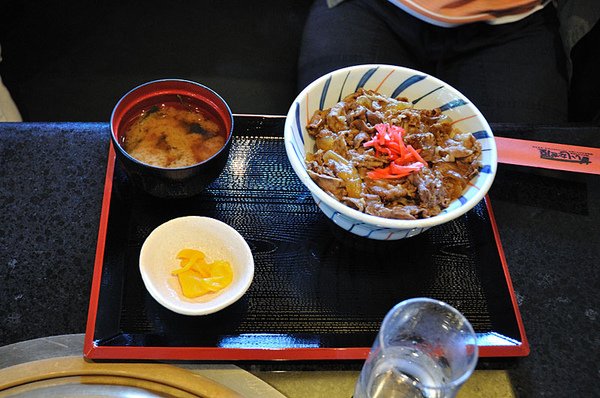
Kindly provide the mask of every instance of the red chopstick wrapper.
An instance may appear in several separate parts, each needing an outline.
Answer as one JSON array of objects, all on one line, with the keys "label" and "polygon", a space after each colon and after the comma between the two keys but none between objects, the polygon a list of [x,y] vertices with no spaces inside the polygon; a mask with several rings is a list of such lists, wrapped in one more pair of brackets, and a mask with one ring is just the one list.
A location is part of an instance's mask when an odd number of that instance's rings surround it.
[{"label": "red chopstick wrapper", "polygon": [[506,138],[495,136],[498,153],[498,162],[508,164],[559,170],[582,173],[596,174],[600,174],[600,148],[585,147],[545,142]]}]

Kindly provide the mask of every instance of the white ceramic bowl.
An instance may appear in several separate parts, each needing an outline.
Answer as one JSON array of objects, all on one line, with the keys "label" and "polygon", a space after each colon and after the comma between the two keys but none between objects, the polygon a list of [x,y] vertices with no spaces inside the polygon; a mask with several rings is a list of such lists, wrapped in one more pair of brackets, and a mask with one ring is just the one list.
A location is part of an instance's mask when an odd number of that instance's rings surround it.
[{"label": "white ceramic bowl", "polygon": [[[287,115],[284,134],[285,146],[288,158],[295,172],[310,191],[318,206],[328,218],[344,229],[360,236],[381,240],[395,240],[414,236],[434,226],[448,222],[462,215],[480,202],[488,191],[494,179],[497,167],[497,153],[493,134],[486,120],[476,106],[457,90],[440,80],[425,73],[398,66],[373,64],[353,66],[337,70],[321,77],[309,85],[297,96]],[[305,164],[305,153],[315,151],[315,141],[306,131],[306,125],[316,110],[331,107],[348,95],[354,93],[360,86],[391,97],[405,96],[413,103],[415,108],[426,109],[441,108],[444,114],[450,116],[459,130],[472,133],[482,146],[482,167],[479,174],[472,180],[461,196],[439,214],[430,218],[415,220],[389,219],[366,214],[353,209],[341,203],[321,189],[308,175]]]},{"label": "white ceramic bowl", "polygon": [[[204,315],[216,312],[232,304],[244,295],[253,280],[254,264],[252,253],[244,238],[234,229],[221,221],[207,217],[190,216],[173,219],[159,226],[146,238],[140,253],[139,265],[142,278],[147,289],[154,299],[165,307],[175,312],[186,315]],[[195,249],[204,252],[208,261],[223,260],[229,261],[233,270],[233,282],[217,294],[211,294],[192,299],[183,296],[177,277],[170,273],[180,267],[176,254],[183,248]]]}]

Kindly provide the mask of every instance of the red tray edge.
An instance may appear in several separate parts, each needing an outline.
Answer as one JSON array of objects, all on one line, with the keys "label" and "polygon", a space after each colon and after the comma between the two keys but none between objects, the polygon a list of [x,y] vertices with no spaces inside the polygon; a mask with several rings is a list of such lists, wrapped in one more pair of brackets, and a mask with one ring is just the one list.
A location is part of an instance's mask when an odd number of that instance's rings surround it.
[{"label": "red tray edge", "polygon": [[[530,352],[530,346],[525,331],[524,325],[516,297],[508,267],[504,251],[502,246],[499,232],[489,196],[486,194],[486,207],[487,207],[498,251],[502,265],[514,312],[516,318],[520,336],[521,338],[521,344],[514,347],[509,347],[510,349],[504,349],[511,352],[513,348],[517,348],[517,353],[513,356],[527,356]],[[496,350],[489,346],[491,353],[489,354],[495,354]],[[488,351],[482,348],[480,351],[480,356],[483,356],[481,351]]]},{"label": "red tray edge", "polygon": [[[94,334],[102,272],[104,252],[115,163],[115,153],[112,144],[110,144],[97,245],[87,322],[84,340],[83,354],[85,358],[92,359],[184,360],[329,360],[365,360],[371,347],[331,348],[297,348],[275,349],[257,349],[202,347],[129,347],[99,346],[94,343]],[[524,357],[530,354],[530,347],[526,337],[524,327],[509,272],[489,197],[486,195],[485,199],[502,265],[518,326],[522,344],[511,346],[479,346],[479,356],[483,358],[500,357]]]},{"label": "red tray edge", "polygon": [[104,253],[108,222],[110,204],[112,189],[112,182],[114,173],[115,159],[116,155],[111,141],[109,145],[109,149],[107,167],[100,219],[100,221],[93,275],[88,312],[88,315],[83,348],[85,357],[89,357],[97,348],[93,342],[93,338],[95,327],[97,312],[99,295],[102,273]]}]

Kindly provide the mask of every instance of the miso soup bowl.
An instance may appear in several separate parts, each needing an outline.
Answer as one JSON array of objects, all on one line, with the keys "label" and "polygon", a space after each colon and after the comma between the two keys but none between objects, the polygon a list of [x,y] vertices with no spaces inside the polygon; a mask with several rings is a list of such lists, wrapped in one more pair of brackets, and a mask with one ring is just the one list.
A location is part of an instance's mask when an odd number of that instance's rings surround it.
[{"label": "miso soup bowl", "polygon": [[[460,92],[446,83],[428,74],[412,69],[392,65],[370,64],[353,66],[334,71],[319,78],[303,89],[292,104],[286,118],[284,136],[286,153],[295,173],[310,192],[321,211],[338,226],[358,236],[379,240],[395,240],[407,238],[417,235],[431,228],[456,219],[471,209],[482,200],[492,185],[497,170],[497,150],[491,128],[477,107]],[[439,214],[429,218],[411,220],[389,219],[360,212],[345,205],[323,190],[311,179],[306,169],[305,157],[307,152],[315,152],[315,140],[307,133],[306,126],[315,111],[331,107],[361,87],[391,97],[405,97],[418,109],[431,109],[438,108],[452,119],[459,131],[472,133],[482,146],[481,167],[479,174],[471,180],[461,196],[455,200]]]},{"label": "miso soup bowl", "polygon": [[[192,81],[177,79],[164,79],[149,82],[136,87],[124,95],[115,106],[110,119],[111,139],[117,158],[123,167],[131,183],[136,187],[153,196],[161,198],[182,198],[194,196],[200,193],[221,174],[227,162],[233,129],[233,115],[228,105],[221,96],[211,89],[201,84]],[[201,162],[186,167],[170,168],[156,166],[145,163],[130,155],[122,146],[123,139],[127,126],[146,109],[165,103],[182,103],[205,110],[224,125],[226,134],[225,145],[213,156]]]}]

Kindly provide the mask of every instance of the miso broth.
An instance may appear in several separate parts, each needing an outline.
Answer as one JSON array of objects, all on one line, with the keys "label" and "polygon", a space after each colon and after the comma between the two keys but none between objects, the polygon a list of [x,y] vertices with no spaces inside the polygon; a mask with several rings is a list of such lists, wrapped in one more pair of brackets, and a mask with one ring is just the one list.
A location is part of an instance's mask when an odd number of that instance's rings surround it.
[{"label": "miso broth", "polygon": [[226,132],[222,123],[215,117],[209,113],[199,108],[167,103],[153,106],[145,110],[128,125],[121,139],[123,148],[133,157],[140,161],[150,165],[167,168],[177,168],[189,166],[205,161],[217,153],[226,143]]}]

